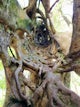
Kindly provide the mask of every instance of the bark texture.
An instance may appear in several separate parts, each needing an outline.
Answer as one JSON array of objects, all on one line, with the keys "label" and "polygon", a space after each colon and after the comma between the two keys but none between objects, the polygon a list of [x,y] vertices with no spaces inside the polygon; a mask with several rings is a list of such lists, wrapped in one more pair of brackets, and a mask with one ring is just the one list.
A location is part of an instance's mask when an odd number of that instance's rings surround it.
[{"label": "bark texture", "polygon": [[[0,17],[0,22],[4,27],[4,29],[1,29],[0,34],[0,57],[2,60],[5,70],[7,85],[6,97],[7,97],[4,106],[5,107],[80,107],[80,97],[72,91],[65,86],[64,84],[66,72],[68,72],[75,69],[75,68],[80,67],[80,65],[75,63],[75,61],[79,55],[77,52],[75,57],[75,53],[70,53],[69,55],[65,56],[61,51],[60,45],[59,44],[54,37],[55,30],[51,22],[51,19],[48,13],[46,13],[49,10],[46,10],[46,8],[47,4],[49,8],[49,4],[46,3],[46,0],[41,1],[43,4],[45,11],[47,17],[46,18],[44,14],[41,10],[34,8],[36,1],[34,0],[30,0],[29,5],[26,9],[28,16],[32,15],[29,19],[33,21],[36,17],[31,13],[35,13],[38,12],[39,16],[42,20],[38,23],[41,24],[37,26],[37,24],[33,26],[35,28],[30,32],[27,30],[20,28],[15,29],[17,28],[10,29],[12,28],[10,24],[9,24],[5,18],[5,24],[4,22],[4,17]],[[29,76],[27,80],[26,76],[22,73],[24,73],[24,70],[29,71],[30,75],[30,79]],[[16,54],[14,56],[13,51],[11,51],[12,57],[8,52],[8,48],[12,48],[11,47],[13,48]],[[73,46],[74,34],[73,32],[72,48],[73,50],[74,44]],[[47,19],[48,17],[50,28],[48,25]],[[75,0],[74,1],[74,9],[75,7]],[[74,11],[74,15],[76,13],[75,12],[76,8]],[[73,19],[73,23],[75,23],[74,21]],[[10,30],[10,32],[7,31]],[[75,33],[75,28],[74,31]]]},{"label": "bark texture", "polygon": [[[80,59],[80,54],[79,56],[80,50],[80,11],[79,13],[80,9],[80,1],[78,0],[74,0],[73,9],[74,13],[73,14],[73,31],[72,42],[70,50],[70,53],[74,53],[74,55],[75,57],[78,52],[78,56],[79,57],[75,58],[77,64],[78,63],[79,65]],[[80,75],[80,67],[78,66],[74,69],[77,74]],[[73,57],[73,59],[74,59],[74,58]]]},{"label": "bark texture", "polygon": [[73,14],[73,34],[71,47],[70,52],[73,53],[71,52],[76,52],[80,50],[80,43],[79,45],[80,39],[80,12],[79,14],[80,8],[80,1],[78,0],[74,0],[73,9],[74,13]]}]

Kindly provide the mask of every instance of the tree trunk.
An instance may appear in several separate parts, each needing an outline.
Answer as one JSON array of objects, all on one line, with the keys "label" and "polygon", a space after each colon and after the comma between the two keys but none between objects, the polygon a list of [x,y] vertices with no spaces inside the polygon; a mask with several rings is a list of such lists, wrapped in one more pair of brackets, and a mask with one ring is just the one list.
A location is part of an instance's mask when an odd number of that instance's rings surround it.
[{"label": "tree trunk", "polygon": [[[9,29],[8,26],[11,26],[10,30],[14,30],[14,24],[16,27],[16,23],[17,19],[16,21],[17,15],[16,16],[17,9],[16,2],[18,1],[14,0],[15,1],[7,0],[3,1],[5,0],[1,0],[0,3],[0,30],[1,28],[0,32],[2,30],[4,30],[8,32]],[[5,55],[0,52],[0,57],[2,60],[3,65],[4,67],[6,79],[6,94],[4,103],[3,107],[7,107],[7,106],[10,102],[10,98],[13,97],[14,97],[14,95],[12,91],[12,89],[10,85],[13,84],[14,84],[14,89],[16,89],[15,86],[15,81],[12,81],[13,75],[13,69],[15,69],[15,67],[12,67],[10,70],[10,68],[7,61],[8,61],[5,56]],[[13,9],[14,7],[14,11]],[[1,34],[0,36],[1,38]],[[0,48],[1,50],[1,46]],[[17,96],[17,93],[16,94]]]},{"label": "tree trunk", "polygon": [[80,50],[80,1],[78,0],[74,0],[73,9],[73,31],[72,42],[70,52],[73,53],[71,52],[76,52]]},{"label": "tree trunk", "polygon": [[[80,0],[74,0],[73,9],[73,31],[72,42],[70,50],[70,53],[75,53],[76,56],[77,52],[79,55],[80,51]],[[80,75],[80,67],[76,67],[75,70],[76,73]],[[78,57],[77,60],[78,64],[80,61],[80,57]],[[76,59],[76,58],[75,57],[75,59]]]},{"label": "tree trunk", "polygon": [[[61,57],[59,56],[64,54],[58,52],[58,49],[59,45],[55,39],[53,33],[52,33],[54,29],[53,28],[51,25],[51,21],[49,16],[48,15],[50,25],[50,29],[46,26],[45,21],[46,19],[44,15],[41,10],[40,15],[40,17],[44,19],[43,22],[39,23],[42,25],[37,26],[37,24],[33,26],[35,30],[34,30],[31,32],[30,33],[26,30],[19,28],[15,30],[15,27],[14,29],[10,29],[11,27],[12,26],[8,23],[3,23],[2,18],[0,21],[4,26],[4,29],[2,29],[2,34],[0,31],[0,41],[1,39],[0,46],[0,57],[2,60],[4,66],[6,78],[6,97],[4,107],[10,106],[11,107],[74,107],[80,107],[80,97],[66,87],[64,84],[68,83],[69,78],[66,75],[68,74],[60,72],[61,66],[64,71],[66,67],[64,67],[65,63],[64,61],[65,57]],[[35,17],[33,13],[37,12],[35,10],[36,0],[30,0],[28,8],[27,7],[26,11],[28,15],[32,15],[29,19],[34,20]],[[8,52],[8,47],[10,47],[11,45],[14,49],[16,53],[16,57],[11,51],[12,54],[12,58]],[[46,4],[46,0],[42,0],[45,10],[46,8],[45,13],[47,11],[48,13],[49,4],[47,3],[51,1],[49,0]],[[29,78],[27,79],[23,74],[24,70],[28,70],[30,72],[31,78]],[[77,27],[73,26],[75,28],[73,32],[73,36],[71,50],[72,48],[71,52],[75,52],[73,51],[74,49],[74,33]],[[77,2],[74,0],[74,16],[76,13],[75,5],[76,3],[76,7],[78,3],[78,0]],[[30,88],[29,89],[29,91],[26,91],[26,87]],[[66,83],[65,78],[65,77],[68,78]],[[10,8],[8,8],[12,10],[14,9]],[[12,4],[14,3],[11,0]],[[48,5],[48,8],[45,7]],[[76,21],[77,25],[79,26],[77,22]],[[10,34],[8,31],[9,30],[10,30]],[[3,0],[3,4],[5,3]],[[75,23],[74,21],[73,19],[73,23]],[[78,45],[79,47],[79,43],[78,41]],[[77,41],[78,39],[75,38]],[[5,8],[5,6],[2,7]],[[79,7],[79,6],[77,7],[78,9]],[[46,13],[47,15],[49,14],[47,13]],[[79,16],[80,15],[76,16],[79,17]],[[79,36],[80,35],[76,36],[79,37]],[[67,60],[66,63],[68,63]],[[9,16],[9,11],[8,14]]]}]

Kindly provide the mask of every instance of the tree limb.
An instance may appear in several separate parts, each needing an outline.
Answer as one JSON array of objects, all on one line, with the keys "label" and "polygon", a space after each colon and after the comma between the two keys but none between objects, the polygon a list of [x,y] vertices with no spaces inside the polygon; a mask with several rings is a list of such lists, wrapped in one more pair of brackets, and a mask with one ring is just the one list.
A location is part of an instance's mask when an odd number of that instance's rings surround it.
[{"label": "tree limb", "polygon": [[49,14],[50,12],[57,2],[59,2],[59,0],[56,0],[52,6],[50,7]]}]

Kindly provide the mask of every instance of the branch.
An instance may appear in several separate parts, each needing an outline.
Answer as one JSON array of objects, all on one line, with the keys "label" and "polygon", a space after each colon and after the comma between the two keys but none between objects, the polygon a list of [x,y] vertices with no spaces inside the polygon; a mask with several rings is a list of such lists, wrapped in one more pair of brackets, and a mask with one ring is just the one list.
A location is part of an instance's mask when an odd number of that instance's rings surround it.
[{"label": "branch", "polygon": [[[76,69],[80,68],[80,64],[71,64],[73,65],[69,65],[69,67],[65,66],[64,69],[65,70],[59,70],[58,73],[63,73],[70,72]],[[66,70],[66,68],[67,68],[67,69]]]},{"label": "branch", "polygon": [[14,77],[16,84],[17,90],[19,93],[20,98],[24,100],[28,101],[27,97],[26,96],[22,94],[21,89],[20,83],[19,80],[19,75],[21,71],[22,73],[22,60],[18,61],[16,59],[12,58],[12,61],[15,65],[17,62],[18,66],[14,73]]},{"label": "branch", "polygon": [[49,11],[49,14],[50,12],[57,2],[59,2],[59,0],[56,0],[52,6],[51,7]]},{"label": "branch", "polygon": [[66,58],[70,58],[74,60],[77,60],[75,59],[80,57],[80,50],[75,52],[74,52],[67,55]]},{"label": "branch", "polygon": [[48,29],[47,21],[43,13],[40,9],[36,9],[36,12],[40,14],[41,16],[41,18]]},{"label": "branch", "polygon": [[28,78],[27,80],[23,74],[22,73],[23,82],[25,85],[26,86],[33,92],[35,91],[36,87],[32,82],[33,81],[29,81]]},{"label": "branch", "polygon": [[72,23],[71,22],[63,13],[60,7],[59,10],[64,20],[67,24],[68,26]]},{"label": "branch", "polygon": [[[15,26],[9,24],[9,22],[7,22],[7,21],[4,17],[0,16],[0,24],[4,25],[5,30],[10,29],[11,31],[15,31]],[[5,17],[6,17],[6,16],[5,15]]]},{"label": "branch", "polygon": [[33,20],[35,18],[36,8],[36,0],[29,0],[29,4],[27,8],[25,8],[26,10],[26,12],[29,17],[29,18]]}]

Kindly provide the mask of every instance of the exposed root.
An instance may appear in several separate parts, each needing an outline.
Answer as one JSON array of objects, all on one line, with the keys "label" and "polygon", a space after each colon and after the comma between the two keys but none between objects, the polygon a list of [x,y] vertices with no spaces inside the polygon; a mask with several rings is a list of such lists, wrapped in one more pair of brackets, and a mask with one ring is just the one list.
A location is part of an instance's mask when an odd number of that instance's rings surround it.
[{"label": "exposed root", "polygon": [[[42,98],[42,96],[44,92],[45,91],[47,95],[49,102],[49,107],[55,107],[53,106],[60,107],[71,107],[71,105],[67,105],[67,103],[64,103],[64,99],[61,99],[59,95],[58,97],[58,95],[60,91],[62,95],[61,96],[65,95],[68,96],[70,101],[75,103],[77,106],[78,107],[80,106],[80,97],[78,96],[73,92],[64,86],[64,84],[62,83],[60,75],[56,74],[53,74],[52,72],[48,72],[44,75],[46,76],[44,78],[46,79],[43,79],[42,83],[36,90],[33,96],[33,102],[36,103],[37,103],[40,98]],[[66,101],[68,100],[67,98]]]}]

